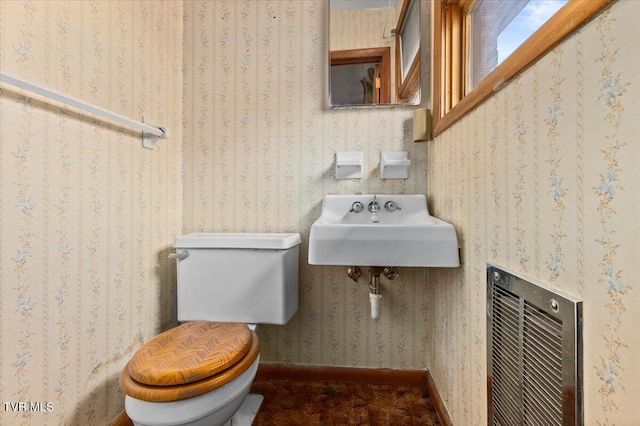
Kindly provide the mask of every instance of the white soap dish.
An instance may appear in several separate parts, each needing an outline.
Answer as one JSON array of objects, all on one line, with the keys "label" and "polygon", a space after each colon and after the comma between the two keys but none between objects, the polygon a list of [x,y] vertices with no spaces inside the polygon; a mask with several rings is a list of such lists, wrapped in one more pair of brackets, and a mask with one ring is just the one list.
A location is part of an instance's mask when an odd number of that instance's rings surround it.
[{"label": "white soap dish", "polygon": [[408,151],[383,151],[381,154],[381,179],[408,179],[408,169],[411,163],[411,162],[408,158]]},{"label": "white soap dish", "polygon": [[363,162],[362,157],[362,152],[336,152],[335,179],[362,179],[362,166]]}]

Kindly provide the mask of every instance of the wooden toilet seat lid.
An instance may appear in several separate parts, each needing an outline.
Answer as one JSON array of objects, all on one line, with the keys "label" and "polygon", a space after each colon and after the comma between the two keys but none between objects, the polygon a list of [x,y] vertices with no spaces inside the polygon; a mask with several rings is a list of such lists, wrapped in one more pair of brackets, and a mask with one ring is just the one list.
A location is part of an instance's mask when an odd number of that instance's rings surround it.
[{"label": "wooden toilet seat lid", "polygon": [[181,400],[198,396],[212,391],[221,387],[235,379],[247,370],[255,361],[258,357],[259,353],[259,346],[258,339],[254,331],[249,330],[251,335],[251,347],[244,357],[238,362],[230,368],[220,373],[202,380],[181,385],[171,386],[152,386],[139,383],[131,378],[128,372],[128,364],[122,371],[119,381],[120,387],[125,394],[140,400],[155,402],[168,402]]},{"label": "wooden toilet seat lid", "polygon": [[242,359],[252,347],[252,333],[245,323],[225,323],[201,321],[195,321],[186,323],[159,334],[141,347],[135,354],[128,364],[127,370],[132,379],[141,384],[153,386],[175,386],[199,381],[208,378],[228,369]]}]

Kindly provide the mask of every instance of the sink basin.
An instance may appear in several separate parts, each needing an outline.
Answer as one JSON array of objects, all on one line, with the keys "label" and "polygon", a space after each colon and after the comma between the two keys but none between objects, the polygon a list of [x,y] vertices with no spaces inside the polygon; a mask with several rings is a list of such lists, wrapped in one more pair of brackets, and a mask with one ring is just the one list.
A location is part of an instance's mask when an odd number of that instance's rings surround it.
[{"label": "sink basin", "polygon": [[[459,267],[458,244],[454,227],[450,224],[429,215],[425,195],[376,195],[376,201],[381,206],[377,217],[368,211],[368,206],[374,199],[374,195],[327,195],[323,201],[321,216],[313,224],[310,232],[308,262],[314,265],[433,267]],[[393,202],[400,208],[394,211],[388,211],[384,205],[389,201]],[[356,202],[362,203],[363,209],[358,213],[352,210]]]}]

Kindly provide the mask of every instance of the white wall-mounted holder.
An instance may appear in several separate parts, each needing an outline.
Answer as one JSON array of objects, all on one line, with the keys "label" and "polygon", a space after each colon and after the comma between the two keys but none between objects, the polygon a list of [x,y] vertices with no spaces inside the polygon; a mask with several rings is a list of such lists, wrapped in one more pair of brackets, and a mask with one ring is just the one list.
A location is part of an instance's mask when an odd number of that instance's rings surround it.
[{"label": "white wall-mounted holder", "polygon": [[362,169],[363,159],[362,152],[336,152],[335,175],[335,179],[362,179]]},{"label": "white wall-mounted holder", "polygon": [[408,179],[408,169],[411,162],[408,158],[408,151],[383,151],[381,154],[381,179]]}]

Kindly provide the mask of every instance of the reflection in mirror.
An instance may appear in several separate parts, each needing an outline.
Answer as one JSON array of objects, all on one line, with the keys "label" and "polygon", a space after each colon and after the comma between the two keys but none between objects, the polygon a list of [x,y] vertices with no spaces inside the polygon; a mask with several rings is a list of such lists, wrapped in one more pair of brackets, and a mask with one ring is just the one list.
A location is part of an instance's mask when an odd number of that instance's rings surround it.
[{"label": "reflection in mirror", "polygon": [[390,105],[396,104],[415,105],[420,103],[420,0],[330,0],[330,75],[329,82],[331,107]]},{"label": "reflection in mirror", "polygon": [[420,42],[420,13],[419,0],[404,0],[396,29],[396,57],[397,99],[401,102],[409,102],[420,90],[421,55]]},{"label": "reflection in mirror", "polygon": [[331,72],[330,76],[331,86],[331,100],[333,105],[389,104],[391,97],[391,82],[390,49],[387,47],[377,48],[331,51]]}]

